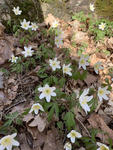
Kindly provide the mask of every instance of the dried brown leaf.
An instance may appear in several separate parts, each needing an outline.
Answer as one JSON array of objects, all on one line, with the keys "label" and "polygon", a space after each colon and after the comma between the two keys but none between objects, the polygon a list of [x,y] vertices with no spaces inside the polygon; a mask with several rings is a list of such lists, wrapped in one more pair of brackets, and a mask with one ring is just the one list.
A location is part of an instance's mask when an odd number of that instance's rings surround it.
[{"label": "dried brown leaf", "polygon": [[43,118],[39,116],[41,115],[37,115],[34,119],[29,125],[30,127],[34,127],[38,126],[38,130],[41,132],[43,132],[45,128],[47,123],[46,118]]},{"label": "dried brown leaf", "polygon": [[0,23],[0,37],[3,37],[5,27]]},{"label": "dried brown leaf", "polygon": [[113,37],[110,38],[108,39],[109,38],[105,39],[105,44],[107,48],[112,49],[113,52]]},{"label": "dried brown leaf", "polygon": [[75,33],[75,34],[73,38],[73,42],[74,40],[76,44],[87,43],[89,43],[89,38],[87,33],[80,31],[76,32]]},{"label": "dried brown leaf", "polygon": [[113,141],[113,130],[109,128],[105,122],[100,115],[93,113],[88,120],[90,124],[93,128],[101,129],[104,133],[108,133],[106,134],[100,133],[99,132],[98,137],[100,137],[102,141],[103,142],[107,143],[108,138],[111,138]]},{"label": "dried brown leaf", "polygon": [[24,116],[23,121],[25,121],[27,123],[33,119],[35,117],[30,113],[28,113],[28,114]]},{"label": "dried brown leaf", "polygon": [[28,145],[27,138],[28,138],[25,133],[21,133],[20,135],[19,133],[19,139],[21,150],[32,150],[32,148],[30,148],[29,143]]},{"label": "dried brown leaf", "polygon": [[52,130],[51,130],[47,132],[47,135],[43,150],[59,150],[57,149],[62,150],[63,150],[63,146],[61,141],[60,140],[56,140],[56,137],[58,137],[57,133],[58,134],[58,132],[56,130],[56,129]]},{"label": "dried brown leaf", "polygon": [[89,73],[88,72],[86,79],[84,80],[87,85],[89,86],[97,81],[99,79],[97,77]]}]

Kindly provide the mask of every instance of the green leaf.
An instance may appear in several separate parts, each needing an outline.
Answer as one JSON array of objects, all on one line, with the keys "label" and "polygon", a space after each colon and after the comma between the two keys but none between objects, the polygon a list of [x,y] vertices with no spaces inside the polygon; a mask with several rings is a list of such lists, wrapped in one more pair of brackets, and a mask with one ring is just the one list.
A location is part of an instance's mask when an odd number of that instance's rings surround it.
[{"label": "green leaf", "polygon": [[[48,113],[48,120],[49,122],[52,118],[55,111],[56,117],[59,117],[59,107],[57,103],[52,103],[51,102],[52,106]],[[50,104],[49,107],[51,106]]]},{"label": "green leaf", "polygon": [[25,39],[24,37],[20,39],[20,44],[23,44]]},{"label": "green leaf", "polygon": [[74,114],[71,112],[67,112],[64,117],[64,119],[67,129],[70,130],[74,128],[75,128],[75,123]]},{"label": "green leaf", "polygon": [[58,84],[58,78],[54,76],[52,76],[53,80],[56,85]]},{"label": "green leaf", "polygon": [[5,118],[5,119],[9,119],[13,120],[18,117],[19,113],[17,111],[11,114],[6,115]]},{"label": "green leaf", "polygon": [[49,102],[50,103],[45,103],[44,106],[44,110],[46,111],[51,107],[53,106],[53,103]]},{"label": "green leaf", "polygon": [[58,128],[62,130],[63,129],[63,125],[62,121],[61,121],[57,122],[57,124]]},{"label": "green leaf", "polygon": [[80,80],[84,80],[87,76],[87,70],[84,70],[82,74],[80,76]]},{"label": "green leaf", "polygon": [[48,114],[48,120],[49,122],[52,118],[54,113],[54,107],[51,107],[51,108]]},{"label": "green leaf", "polygon": [[80,77],[81,76],[79,71],[78,71],[74,73],[73,73],[72,77],[74,80],[78,80]]},{"label": "green leaf", "polygon": [[46,71],[46,67],[41,67],[41,68],[37,73],[37,75],[41,78],[45,78],[49,76],[44,72]]},{"label": "green leaf", "polygon": [[66,79],[62,77],[59,81],[59,87],[61,88],[65,85]]},{"label": "green leaf", "polygon": [[54,107],[55,111],[57,117],[59,117],[59,108],[57,103],[54,103]]}]

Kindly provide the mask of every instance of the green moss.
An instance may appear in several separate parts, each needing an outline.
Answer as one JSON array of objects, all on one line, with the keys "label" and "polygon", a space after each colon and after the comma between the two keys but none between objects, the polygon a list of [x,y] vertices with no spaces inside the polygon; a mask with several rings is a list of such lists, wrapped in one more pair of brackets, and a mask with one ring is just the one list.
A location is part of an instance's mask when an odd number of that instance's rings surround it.
[{"label": "green moss", "polygon": [[104,17],[108,19],[113,20],[113,0],[96,0],[95,5],[97,14],[100,16]]}]

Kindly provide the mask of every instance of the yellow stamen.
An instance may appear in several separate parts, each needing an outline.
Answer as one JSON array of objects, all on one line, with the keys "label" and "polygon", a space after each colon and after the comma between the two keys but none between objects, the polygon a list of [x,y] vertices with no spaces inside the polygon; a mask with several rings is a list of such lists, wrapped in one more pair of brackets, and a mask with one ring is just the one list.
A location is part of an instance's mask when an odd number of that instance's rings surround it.
[{"label": "yellow stamen", "polygon": [[71,135],[71,137],[76,137],[77,136],[75,132],[72,132]]},{"label": "yellow stamen", "polygon": [[39,105],[35,105],[34,107],[33,105],[33,110],[39,110],[40,108],[40,106]]},{"label": "yellow stamen", "polygon": [[87,103],[87,99],[85,98],[82,102],[83,105]]},{"label": "yellow stamen", "polygon": [[54,63],[51,65],[56,66],[56,62],[52,62]]},{"label": "yellow stamen", "polygon": [[48,96],[51,92],[51,90],[50,89],[46,89],[45,92]]},{"label": "yellow stamen", "polygon": [[81,61],[81,64],[85,64],[85,62],[83,58]]},{"label": "yellow stamen", "polygon": [[4,138],[1,142],[1,146],[2,145],[5,147],[11,144],[12,143],[12,139],[10,137],[6,137],[8,138]]},{"label": "yellow stamen", "polygon": [[104,146],[102,145],[100,148],[100,150],[109,150]]},{"label": "yellow stamen", "polygon": [[101,88],[101,90],[99,90],[99,94],[102,95],[104,94],[104,92]]}]

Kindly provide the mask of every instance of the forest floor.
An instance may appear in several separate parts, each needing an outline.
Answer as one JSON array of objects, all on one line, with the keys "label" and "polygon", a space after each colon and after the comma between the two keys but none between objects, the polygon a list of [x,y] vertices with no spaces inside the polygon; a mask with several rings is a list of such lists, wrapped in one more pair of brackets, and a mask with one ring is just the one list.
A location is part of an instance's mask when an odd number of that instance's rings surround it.
[{"label": "forest floor", "polygon": [[[80,107],[72,102],[73,108],[74,120],[76,124],[76,128],[85,139],[78,140],[74,146],[74,150],[97,150],[96,142],[98,141],[107,145],[112,149],[113,147],[112,143],[113,139],[113,37],[107,36],[105,35],[102,40],[95,40],[95,34],[89,33],[89,23],[90,19],[87,15],[85,18],[81,15],[72,20],[65,20],[55,17],[49,13],[44,23],[38,24],[38,28],[34,39],[34,36],[28,43],[38,55],[32,57],[24,58],[17,65],[13,64],[9,61],[12,54],[21,58],[25,43],[25,42],[14,36],[6,34],[4,31],[5,27],[1,24],[0,25],[0,86],[0,136],[1,138],[8,133],[18,132],[17,139],[21,145],[13,150],[63,150],[64,145],[67,140],[66,139],[67,134],[73,126],[65,124],[63,118],[67,110],[69,113],[71,111],[65,97],[61,96],[58,102],[59,110],[58,115],[54,113],[54,109],[50,121],[48,121],[48,114],[52,107],[45,103],[41,103],[46,110],[46,111],[36,115],[28,113],[34,102],[39,102],[37,90],[38,86],[44,84],[48,81],[52,86],[55,81],[56,87],[69,95],[75,93],[76,97],[72,100],[79,104],[79,99],[77,96],[76,90],[80,91],[79,97],[83,89],[89,88],[95,99],[92,103],[91,110],[88,114]],[[59,88],[61,76],[60,72],[53,73],[49,65],[49,58],[53,57],[49,54],[53,53],[50,50],[51,46],[56,57],[61,61],[61,64],[69,62],[74,66],[75,64],[74,72],[78,66],[81,53],[90,57],[89,65],[86,71],[80,68],[71,78],[64,76],[63,80],[67,80],[61,88]],[[62,29],[63,35],[63,46],[58,48],[54,43],[54,35],[51,35],[51,26],[56,19],[59,23],[59,27]],[[107,86],[110,91],[109,98],[108,100],[99,101],[96,92],[101,85]],[[95,73],[94,66],[97,62],[101,62],[103,69],[99,70],[98,74]],[[62,50],[69,50],[69,55],[67,60],[66,52]],[[50,77],[52,77],[54,76],[56,80],[54,81],[50,81]],[[25,70],[19,72],[19,71],[22,66]],[[47,70],[41,70],[43,65]],[[54,105],[54,100],[49,104]],[[64,105],[66,109],[60,109]],[[59,91],[59,95],[63,95]],[[77,74],[78,71],[81,74]]]}]

